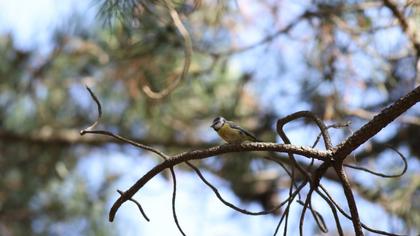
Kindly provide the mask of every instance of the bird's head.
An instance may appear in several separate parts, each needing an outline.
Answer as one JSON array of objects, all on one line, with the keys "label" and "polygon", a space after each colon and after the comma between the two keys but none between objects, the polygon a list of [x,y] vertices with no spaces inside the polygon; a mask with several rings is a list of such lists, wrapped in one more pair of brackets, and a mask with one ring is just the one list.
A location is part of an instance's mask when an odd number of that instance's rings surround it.
[{"label": "bird's head", "polygon": [[222,117],[218,117],[214,119],[212,124],[211,127],[215,130],[217,131],[218,130],[223,126],[226,121],[227,120]]}]

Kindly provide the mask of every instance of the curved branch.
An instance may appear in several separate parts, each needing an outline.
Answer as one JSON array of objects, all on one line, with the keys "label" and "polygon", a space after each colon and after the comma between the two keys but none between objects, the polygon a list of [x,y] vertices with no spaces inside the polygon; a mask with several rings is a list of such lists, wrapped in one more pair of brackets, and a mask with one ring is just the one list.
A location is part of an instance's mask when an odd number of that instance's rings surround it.
[{"label": "curved branch", "polygon": [[182,229],[179,223],[178,218],[176,212],[175,204],[176,196],[177,187],[175,186],[177,185],[175,172],[173,166],[172,168],[171,166],[170,171],[172,177],[173,183],[172,204],[172,211],[174,220],[177,227],[181,234],[184,236],[186,235]]},{"label": "curved branch", "polygon": [[91,89],[87,86],[86,87],[90,95],[95,102],[97,106],[98,114],[97,118],[93,124],[87,128],[84,129],[80,131],[80,135],[82,136],[86,134],[99,134],[109,136],[114,138],[118,140],[129,144],[134,146],[145,150],[150,151],[158,155],[164,159],[168,159],[168,155],[152,147],[139,143],[133,141],[129,139],[123,137],[119,135],[113,134],[112,132],[101,130],[91,130],[96,127],[100,120],[102,113],[101,105],[98,98],[96,96]]},{"label": "curved branch", "polygon": [[149,85],[144,85],[142,89],[147,96],[153,99],[161,99],[169,95],[187,75],[191,62],[191,58],[193,50],[192,47],[192,41],[189,33],[182,22],[178,13],[173,7],[171,1],[165,0],[168,9],[172,20],[179,33],[180,33],[183,39],[184,45],[184,53],[185,59],[183,68],[181,74],[170,84],[164,89],[158,92],[152,90]]},{"label": "curved branch", "polygon": [[407,160],[406,159],[403,154],[396,149],[390,146],[387,146],[392,150],[397,153],[399,157],[400,157],[404,164],[403,170],[399,173],[397,174],[393,174],[389,175],[373,171],[363,167],[360,167],[347,164],[343,164],[343,166],[354,169],[367,172],[374,175],[385,178],[395,178],[400,177],[406,173],[408,166]]},{"label": "curved branch", "polygon": [[[129,201],[132,201],[138,208],[142,215],[146,220],[147,221],[149,222],[150,220],[147,216],[139,202],[132,198],[130,198]],[[121,195],[124,193],[120,190],[117,190],[117,192]]]},{"label": "curved branch", "polygon": [[252,143],[232,144],[228,144],[214,147],[202,150],[197,150],[183,153],[173,156],[156,166],[138,180],[135,184],[116,200],[111,209],[109,215],[109,220],[112,222],[119,207],[130,198],[152,178],[164,170],[172,167],[183,162],[199,159],[202,159],[226,153],[250,151],[261,151],[284,152],[289,152],[314,158],[321,160],[329,160],[331,152],[318,150],[307,147],[297,146],[288,144],[266,143],[250,142]]},{"label": "curved branch", "polygon": [[[330,208],[333,214],[335,220],[337,231],[339,235],[339,236],[343,236],[344,234],[341,225],[339,217],[337,213],[337,210],[334,204],[329,200],[327,196],[324,194],[318,189],[314,190],[326,201]],[[320,186],[322,187],[321,183]]]},{"label": "curved branch", "polygon": [[[324,233],[328,233],[328,229],[325,223],[325,221],[321,214],[313,208],[312,204],[309,204],[309,207],[313,215],[314,219],[319,227],[320,231]],[[297,200],[297,202],[303,206],[304,206],[304,202],[300,200]]]},{"label": "curved branch", "polygon": [[[283,118],[277,121],[277,132],[286,144],[290,144],[290,141],[284,131],[283,128],[285,124],[293,120],[305,117],[311,119],[316,123],[320,130],[324,140],[325,146],[327,150],[331,150],[333,148],[330,136],[328,132],[328,127],[324,124],[325,123],[310,111],[299,111]],[[300,235],[303,235],[303,224],[306,208],[310,205],[312,192],[316,189],[319,182],[327,168],[331,165],[329,160],[324,160],[324,163],[318,168],[316,178],[312,179],[305,169],[298,164],[294,157],[292,153],[288,153],[291,160],[293,164],[297,167],[310,183],[310,190],[305,201],[301,214],[300,223],[299,227]],[[284,234],[288,233],[287,232],[288,209],[290,208],[291,202],[290,200],[288,206],[286,210],[286,220]],[[321,226],[317,220],[316,222],[320,229],[322,229],[322,224]],[[317,219],[314,212],[311,207],[311,211],[315,218]],[[294,172],[292,167],[292,182],[294,181],[293,176]],[[292,184],[289,191],[291,193]]]},{"label": "curved branch", "polygon": [[[323,185],[319,184],[321,185],[319,186],[326,195],[331,202],[338,210],[341,214],[347,218],[347,219],[352,220],[351,216],[344,211],[339,205],[340,204],[336,203],[332,197]],[[384,235],[393,236],[405,236],[403,235],[395,234],[386,232],[384,231],[373,229],[369,227],[361,222],[361,226],[365,229],[371,232]]]},{"label": "curved branch", "polygon": [[97,118],[94,123],[90,126],[81,131],[80,130],[80,135],[84,135],[85,132],[91,130],[97,126],[97,125],[100,121],[102,114],[102,110],[101,105],[99,100],[90,88],[86,85],[85,86],[89,93],[91,97],[95,102],[97,106],[98,114]]},{"label": "curved branch", "polygon": [[330,136],[328,132],[328,127],[315,115],[312,112],[308,111],[299,111],[285,117],[277,121],[277,132],[280,134],[285,132],[281,132],[283,126],[291,121],[301,118],[308,118],[312,120],[316,123],[320,130],[323,137],[325,146],[327,150],[331,150],[333,147]]},{"label": "curved branch", "polygon": [[308,207],[311,200],[312,193],[316,190],[319,184],[322,177],[327,170],[331,165],[331,161],[327,160],[318,167],[315,173],[311,183],[310,189],[306,197],[306,199],[302,210],[300,219],[299,228],[300,235],[303,235],[303,226],[305,214],[307,207]]},{"label": "curved branch", "polygon": [[[212,190],[220,201],[225,205],[237,211],[247,215],[251,215],[255,216],[260,215],[266,215],[276,211],[282,207],[283,205],[289,201],[289,198],[282,202],[277,206],[269,210],[257,212],[253,212],[243,209],[242,209],[227,201],[222,197],[217,188],[212,185],[202,174],[197,167],[196,167],[192,164],[186,160],[186,164],[192,168],[203,182],[210,188],[212,189]],[[305,183],[304,183],[297,187],[296,186],[296,191],[291,195],[294,196],[299,193],[299,191],[307,184]]]}]

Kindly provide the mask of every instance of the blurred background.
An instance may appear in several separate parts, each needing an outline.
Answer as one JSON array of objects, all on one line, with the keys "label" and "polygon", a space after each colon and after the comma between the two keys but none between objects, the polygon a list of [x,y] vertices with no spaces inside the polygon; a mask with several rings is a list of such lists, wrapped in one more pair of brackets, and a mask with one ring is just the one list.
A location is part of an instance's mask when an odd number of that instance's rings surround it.
[{"label": "blurred background", "polygon": [[[155,91],[162,90],[181,73],[184,62],[184,42],[171,20],[165,1],[129,0],[80,1],[74,0],[0,0],[0,235],[178,235],[171,213],[171,180],[167,172],[149,182],[135,197],[143,206],[152,222],[145,222],[134,204],[128,202],[121,207],[113,223],[108,222],[108,210],[119,195],[116,190],[125,190],[161,160],[151,154],[102,136],[89,135],[79,136],[79,131],[89,126],[97,117],[96,107],[84,86],[90,86],[102,103],[103,117],[98,128],[108,130],[172,154],[222,144],[221,140],[209,126],[216,116],[223,116],[252,131],[261,141],[279,141],[274,130],[276,119],[300,110],[311,110],[329,124],[351,122],[350,127],[330,130],[334,144],[338,144],[370,119],[383,108],[414,88],[420,81],[416,65],[418,58],[409,38],[389,8],[382,0],[362,1],[354,0],[342,1],[320,0],[296,1],[284,0],[278,1],[264,0],[216,1],[204,0],[171,2],[189,32],[193,47],[189,72],[172,93],[161,99],[153,99],[145,93],[146,86]],[[417,104],[356,151],[348,162],[386,173],[397,173],[404,167],[397,154],[386,146],[391,144],[408,158],[408,171],[402,178],[382,179],[362,172],[348,170],[354,189],[362,221],[373,228],[411,235],[418,235],[420,223],[420,105]],[[255,153],[236,153],[195,162],[226,199],[241,207],[256,211],[270,208],[286,198],[290,181],[285,172],[276,164],[257,157]],[[175,169],[178,179],[177,210],[180,223],[187,235],[272,235],[280,218],[279,213],[265,216],[246,216],[225,207],[186,165],[179,165]],[[286,131],[293,144],[312,145],[319,131],[312,123],[301,120],[286,125]],[[415,1],[401,1],[395,4],[413,29],[420,29],[420,5]],[[321,180],[344,209],[348,209],[340,184],[332,173]],[[327,205],[315,194],[312,204],[323,216],[330,231],[327,235],[336,235],[335,224]],[[297,235],[301,206],[293,203],[289,223],[289,235]],[[304,228],[306,235],[321,234],[309,213]],[[345,232],[352,236],[352,223],[342,218]],[[287,156],[280,154],[279,159],[288,166]],[[297,158],[304,165],[310,163],[303,157]]]}]

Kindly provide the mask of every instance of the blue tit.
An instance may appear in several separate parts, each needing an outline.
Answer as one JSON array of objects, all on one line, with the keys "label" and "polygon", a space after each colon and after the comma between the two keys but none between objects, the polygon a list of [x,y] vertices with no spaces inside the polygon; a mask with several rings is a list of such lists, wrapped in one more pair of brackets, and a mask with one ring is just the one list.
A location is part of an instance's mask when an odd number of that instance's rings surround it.
[{"label": "blue tit", "polygon": [[231,121],[229,121],[222,117],[218,117],[216,118],[215,118],[211,127],[217,132],[220,137],[228,143],[242,143],[247,141],[250,142],[256,142],[258,141],[255,137],[254,135],[237,125]]}]

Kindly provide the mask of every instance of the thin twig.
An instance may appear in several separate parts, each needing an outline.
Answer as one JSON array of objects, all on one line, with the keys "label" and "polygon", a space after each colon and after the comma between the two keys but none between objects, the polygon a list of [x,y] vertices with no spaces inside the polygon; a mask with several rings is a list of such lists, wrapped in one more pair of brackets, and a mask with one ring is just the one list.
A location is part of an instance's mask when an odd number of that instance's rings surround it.
[{"label": "thin twig", "polygon": [[344,170],[342,163],[338,162],[340,163],[334,163],[334,167],[342,185],[350,211],[353,225],[356,236],[362,236],[364,235],[362,229],[360,218],[359,216],[357,207],[352,190],[350,184],[349,180]]},{"label": "thin twig", "polygon": [[87,85],[85,86],[89,93],[91,97],[95,102],[97,106],[98,115],[97,118],[93,124],[85,129],[80,131],[80,135],[84,135],[86,132],[91,130],[97,126],[97,125],[100,121],[102,114],[102,110],[100,102],[96,96],[90,88]]},{"label": "thin twig", "polygon": [[[311,119],[316,123],[320,130],[323,137],[325,146],[327,150],[331,150],[333,146],[331,140],[328,130],[327,126],[317,117],[311,112],[307,111],[301,111],[292,114],[281,119],[277,120],[277,132],[282,139],[284,143],[289,144],[291,143],[284,131],[283,126],[287,123],[294,120],[305,117]],[[303,169],[294,158],[293,154],[289,153],[289,156],[294,166],[296,166],[302,174],[304,174],[307,179],[310,183],[310,190],[305,201],[300,220],[300,224],[299,228],[301,236],[303,233],[303,223],[305,214],[304,213],[310,202],[312,192],[317,188],[316,184],[319,180],[314,181],[311,177],[307,172],[307,170]],[[322,166],[321,170],[325,169],[329,168],[324,165],[330,162],[326,159]],[[286,223],[284,233],[285,235],[287,232],[287,226],[288,214],[286,214]],[[318,174],[320,180],[321,176],[322,178],[323,173]],[[318,224],[318,221],[316,221],[320,229],[322,226]],[[291,203],[289,201],[289,206]],[[313,215],[315,213],[312,211]]]},{"label": "thin twig", "polygon": [[[350,122],[344,122],[346,123],[342,123],[334,124],[326,126],[326,128],[327,130],[331,128],[343,128],[347,127],[352,123]],[[315,147],[318,143],[322,135],[322,132],[320,132],[317,137],[314,143],[311,147],[314,148],[315,148]]]},{"label": "thin twig", "polygon": [[[352,217],[348,214],[340,207],[338,203],[336,203],[332,197],[323,185],[320,184],[319,186],[322,190],[327,196],[328,198],[334,205],[341,214],[347,218],[347,219],[352,220]],[[393,236],[405,236],[407,235],[395,234],[384,231],[373,229],[369,227],[361,222],[361,226],[365,229],[371,232],[384,235]]]},{"label": "thin twig", "polygon": [[121,141],[129,144],[138,148],[139,148],[152,152],[156,154],[164,159],[168,159],[170,157],[169,156],[157,149],[140,143],[135,142],[129,139],[113,133],[108,131],[102,130],[94,130],[88,131],[84,130],[82,135],[87,134],[99,134],[109,136]]},{"label": "thin twig", "polygon": [[173,186],[172,201],[172,210],[174,221],[181,234],[184,236],[186,235],[182,229],[179,223],[178,218],[176,212],[175,204],[176,196],[176,190],[177,192],[176,183],[176,177],[173,166],[172,168],[171,166],[170,170],[173,182]]},{"label": "thin twig", "polygon": [[299,227],[300,236],[301,235],[303,235],[303,227],[305,214],[306,210],[308,207],[311,200],[312,194],[317,188],[319,185],[322,177],[326,171],[331,165],[331,162],[327,160],[318,167],[315,173],[311,183],[310,189],[306,197],[306,199],[303,208],[301,212]]},{"label": "thin twig", "polygon": [[[343,236],[344,234],[341,225],[339,217],[337,213],[337,210],[334,204],[329,200],[327,196],[326,196],[317,188],[315,191],[326,201],[330,208],[333,214],[335,220],[337,231],[339,235],[339,236]],[[321,187],[321,184],[320,185]]]},{"label": "thin twig", "polygon": [[[290,204],[288,204],[277,225],[274,233],[273,236],[276,236],[283,220],[286,214],[286,212],[288,212],[290,208]],[[299,191],[297,190],[290,196],[289,197],[287,200],[289,201],[287,202],[292,202],[295,197],[296,197],[297,193],[298,192],[300,191],[301,187],[305,186],[307,183],[308,182],[304,182],[299,186],[299,188],[300,186]]]},{"label": "thin twig", "polygon": [[391,146],[387,145],[390,149],[397,153],[399,157],[400,157],[404,164],[403,170],[400,173],[396,174],[385,174],[373,171],[363,167],[354,166],[349,164],[343,164],[343,166],[358,170],[364,171],[377,176],[385,178],[395,178],[400,177],[405,174],[408,168],[408,164],[406,158],[403,154],[396,149]]},{"label": "thin twig", "polygon": [[98,115],[97,118],[93,124],[87,128],[84,129],[80,131],[80,135],[91,134],[99,134],[109,136],[114,138],[125,143],[127,143],[134,146],[154,153],[158,155],[164,159],[168,159],[168,155],[152,147],[139,143],[133,141],[129,139],[105,130],[91,130],[94,128],[99,124],[100,119],[102,115],[102,110],[101,105],[99,100],[92,90],[87,86],[86,87],[91,97],[95,102],[97,106]]},{"label": "thin twig", "polygon": [[[269,210],[256,212],[252,212],[244,209],[242,209],[227,201],[223,198],[217,188],[210,183],[203,175],[198,168],[191,163],[187,161],[185,163],[194,170],[199,177],[215,194],[220,201],[225,205],[237,211],[247,215],[255,215],[253,216],[262,215],[266,215],[274,212],[281,208],[289,199],[287,199],[279,204],[279,205]],[[304,187],[304,184],[296,188],[294,194],[300,193],[299,192],[299,190]]]},{"label": "thin twig", "polygon": [[[323,233],[327,233],[328,231],[328,229],[323,218],[321,214],[312,207],[312,204],[310,204],[309,207],[313,213],[313,216],[318,225],[323,227],[319,227],[320,229]],[[300,205],[304,206],[304,202],[300,200],[297,200],[297,203],[302,204]]]},{"label": "thin twig", "polygon": [[[289,171],[283,163],[276,158],[271,156],[263,156],[264,159],[270,160],[275,162],[282,167],[282,168],[290,178],[292,178],[292,174],[291,171]],[[294,181],[290,183],[295,186],[296,190],[298,187],[296,184],[296,181]],[[298,198],[300,201],[301,197],[300,192],[298,192]]]},{"label": "thin twig", "polygon": [[[147,221],[149,222],[150,220],[145,213],[142,207],[139,202],[132,198],[128,199],[128,200],[133,202],[134,203],[135,203],[142,215],[146,220]],[[121,190],[117,190],[118,193],[122,196],[124,194]]]}]

